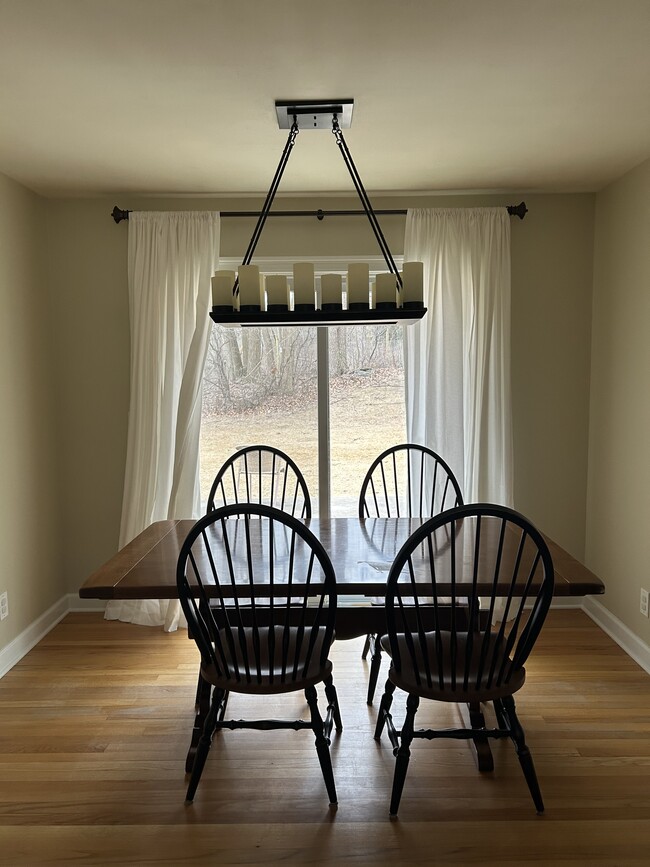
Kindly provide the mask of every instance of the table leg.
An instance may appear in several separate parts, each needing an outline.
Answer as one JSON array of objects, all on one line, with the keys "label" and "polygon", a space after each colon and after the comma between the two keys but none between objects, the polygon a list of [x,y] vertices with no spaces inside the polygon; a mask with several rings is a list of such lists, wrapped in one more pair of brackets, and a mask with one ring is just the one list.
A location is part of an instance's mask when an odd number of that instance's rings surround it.
[{"label": "table leg", "polygon": [[[488,736],[478,736],[472,738],[475,748],[478,767],[479,771],[484,772],[488,772],[494,770],[494,762],[489,743]],[[479,702],[470,702],[468,706],[471,728],[476,729],[485,728],[485,719]]]}]

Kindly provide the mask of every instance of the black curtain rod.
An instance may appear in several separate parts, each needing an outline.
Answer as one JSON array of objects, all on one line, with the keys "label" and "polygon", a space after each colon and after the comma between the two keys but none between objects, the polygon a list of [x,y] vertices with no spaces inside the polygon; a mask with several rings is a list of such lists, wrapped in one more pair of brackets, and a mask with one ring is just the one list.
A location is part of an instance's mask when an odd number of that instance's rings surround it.
[{"label": "black curtain rod", "polygon": [[[362,210],[319,210],[313,211],[302,210],[269,212],[268,217],[315,217],[320,221],[327,216],[366,216],[366,212]],[[254,218],[260,215],[260,211],[221,211],[220,216],[226,218],[245,217]],[[523,220],[528,210],[523,200],[519,205],[507,206],[509,216],[516,216]],[[130,211],[121,209],[115,206],[111,214],[116,223],[129,219]],[[407,215],[407,209],[375,209],[374,213],[378,215]]]}]

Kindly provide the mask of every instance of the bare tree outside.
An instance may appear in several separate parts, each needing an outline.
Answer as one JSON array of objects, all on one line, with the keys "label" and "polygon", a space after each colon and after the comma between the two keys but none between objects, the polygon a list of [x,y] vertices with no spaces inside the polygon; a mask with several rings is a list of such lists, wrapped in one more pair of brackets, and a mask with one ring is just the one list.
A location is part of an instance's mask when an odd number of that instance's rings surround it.
[{"label": "bare tree outside", "polygon": [[316,364],[316,331],[312,328],[226,328],[214,326],[212,330],[204,372],[203,391],[203,418],[217,414],[232,415],[253,410],[270,401],[298,400],[308,397],[313,386],[312,373]]},{"label": "bare tree outside", "polygon": [[[305,476],[316,512],[318,501],[317,362],[317,333],[315,327],[255,328],[227,328],[213,324],[204,375],[201,445],[201,492],[204,501],[215,473],[230,454],[242,445],[269,444],[284,450],[296,461]],[[404,440],[403,325],[330,326],[329,330],[331,479],[333,516],[355,514],[359,489],[368,465],[382,449]]]}]

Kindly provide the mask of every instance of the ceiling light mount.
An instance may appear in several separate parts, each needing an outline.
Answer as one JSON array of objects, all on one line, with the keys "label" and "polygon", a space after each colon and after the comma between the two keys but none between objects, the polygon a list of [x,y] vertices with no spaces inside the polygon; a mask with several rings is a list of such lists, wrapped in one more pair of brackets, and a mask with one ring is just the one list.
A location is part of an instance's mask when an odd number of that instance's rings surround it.
[{"label": "ceiling light mount", "polygon": [[339,126],[345,129],[351,126],[354,99],[331,99],[329,100],[276,100],[275,104],[279,129],[291,129],[294,120],[300,130],[317,129],[332,130],[332,119],[335,114],[338,119]]},{"label": "ceiling light mount", "polygon": [[[414,321],[422,317],[426,311],[423,303],[422,282],[422,263],[404,263],[404,276],[408,275],[406,287],[385,238],[344,138],[342,128],[350,127],[353,99],[307,101],[275,101],[280,129],[289,129],[289,135],[238,273],[227,271],[217,272],[212,279],[213,299],[212,319],[224,325],[331,324],[355,324],[359,322]],[[269,276],[267,285],[261,280],[258,267],[250,264],[291,153],[301,129],[326,129],[332,133],[388,267],[388,273],[377,275],[376,290],[371,300],[367,264],[365,268],[365,289],[363,273],[348,274],[348,289],[345,308],[341,276],[334,274],[322,275],[320,301],[316,300],[313,264],[307,263],[300,279],[300,286],[294,285],[293,309],[289,311],[290,297],[286,277],[279,275]]]}]

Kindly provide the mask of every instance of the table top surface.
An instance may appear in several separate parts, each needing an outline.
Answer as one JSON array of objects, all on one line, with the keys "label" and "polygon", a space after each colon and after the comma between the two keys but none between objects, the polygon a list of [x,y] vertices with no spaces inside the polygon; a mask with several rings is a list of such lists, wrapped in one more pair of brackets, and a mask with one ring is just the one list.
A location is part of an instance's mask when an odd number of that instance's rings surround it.
[{"label": "table top surface", "polygon": [[[383,596],[388,571],[395,556],[410,534],[424,522],[422,518],[352,518],[310,519],[308,526],[321,542],[330,557],[336,573],[338,596]],[[171,519],[155,522],[111,558],[85,581],[79,592],[81,598],[118,599],[163,599],[176,598],[176,566],[181,546],[195,521]],[[604,585],[600,579],[547,536],[545,537],[555,566],[555,596],[579,596],[604,593]]]}]

